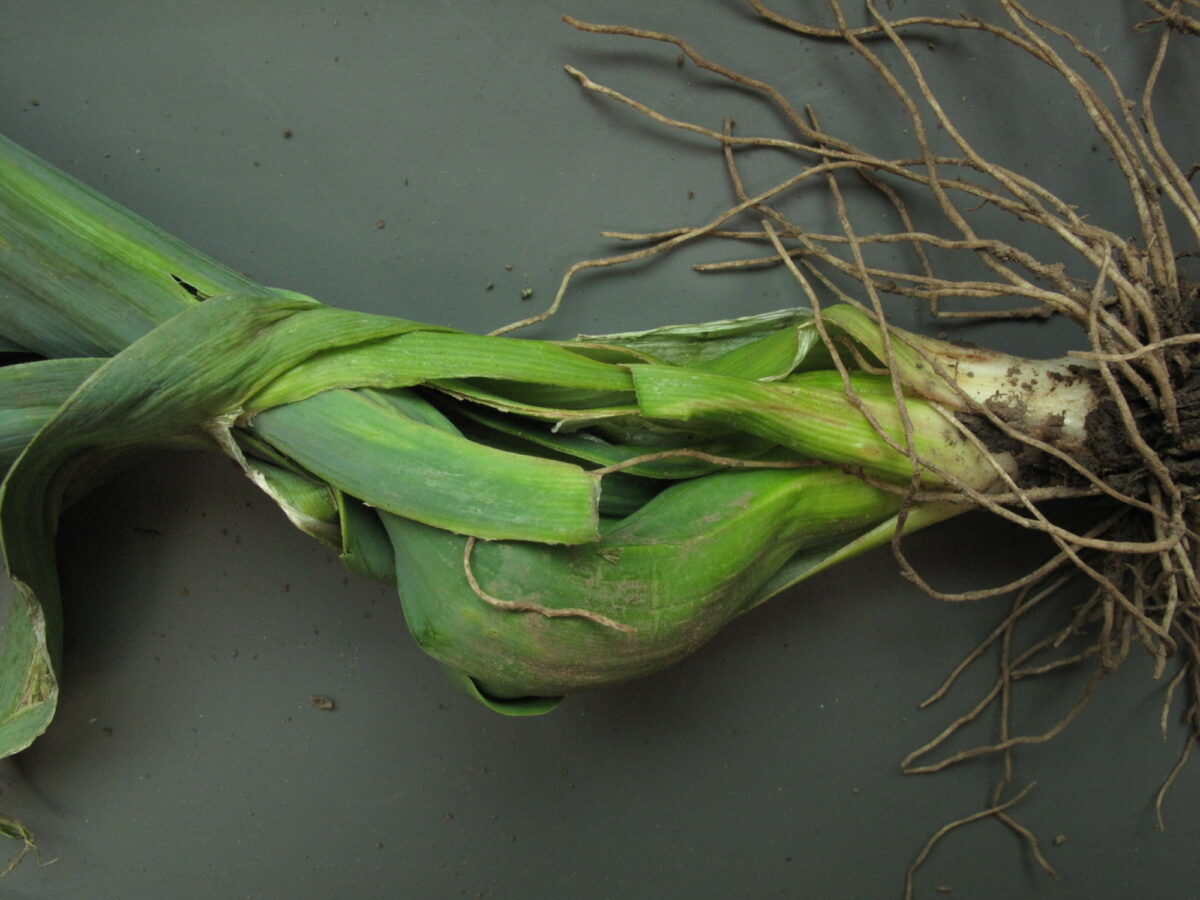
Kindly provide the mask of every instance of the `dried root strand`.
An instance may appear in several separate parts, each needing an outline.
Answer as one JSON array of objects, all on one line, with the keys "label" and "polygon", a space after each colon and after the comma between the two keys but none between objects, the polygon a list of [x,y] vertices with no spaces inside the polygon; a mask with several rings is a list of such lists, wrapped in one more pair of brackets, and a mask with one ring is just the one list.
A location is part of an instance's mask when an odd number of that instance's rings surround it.
[{"label": "dried root strand", "polygon": [[625,633],[636,633],[636,628],[594,611],[582,608],[560,608],[550,607],[530,601],[500,599],[484,591],[478,582],[471,566],[471,556],[476,543],[476,538],[470,535],[466,540],[463,558],[463,570],[469,585],[477,597],[495,608],[509,612],[524,612],[533,613],[549,618],[578,618],[593,622],[606,628]]},{"label": "dried root strand", "polygon": [[955,830],[990,817],[999,816],[1025,799],[1036,785],[1036,782],[1031,782],[1017,794],[1007,800],[945,824],[938,829],[926,842],[906,872],[904,894],[905,900],[910,900],[915,896],[916,874],[932,853],[938,843]]}]

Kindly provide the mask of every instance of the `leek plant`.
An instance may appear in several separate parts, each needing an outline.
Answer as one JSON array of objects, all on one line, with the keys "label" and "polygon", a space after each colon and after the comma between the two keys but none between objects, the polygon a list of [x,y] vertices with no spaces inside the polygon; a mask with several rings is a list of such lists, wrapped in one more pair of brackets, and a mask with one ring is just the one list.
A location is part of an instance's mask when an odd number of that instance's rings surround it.
[{"label": "leek plant", "polygon": [[[329,307],[295,293],[261,287],[205,258],[9,142],[0,140],[0,202],[4,219],[4,339],[37,359],[0,368],[0,441],[6,473],[0,497],[0,529],[9,583],[0,702],[0,753],[25,748],[50,723],[61,655],[61,608],[54,554],[55,524],[64,505],[117,467],[158,446],[203,446],[228,453],[300,529],[336,549],[351,570],[396,583],[413,636],[475,698],[504,713],[542,712],[572,691],[646,675],[697,649],[728,620],[832,562],[888,540],[900,525],[908,530],[969,508],[947,499],[904,504],[908,488],[990,490],[1005,473],[944,405],[909,396],[902,416],[889,378],[861,370],[834,371],[812,315],[804,310],[559,343],[480,335]],[[860,312],[844,305],[824,312],[821,328],[851,342],[864,359],[878,357],[880,330]],[[1076,413],[1082,380],[1070,377],[1049,414],[1065,421]],[[918,388],[927,364],[915,354],[902,371]],[[955,351],[912,336],[923,355]]]},{"label": "leek plant", "polygon": [[[7,573],[0,675],[0,754],[16,754],[46,729],[55,711],[62,651],[62,616],[54,544],[60,511],[100,479],[158,447],[199,447],[225,452],[305,532],[335,549],[350,570],[396,584],[414,638],[471,697],[502,713],[545,713],[571,692],[644,676],[698,649],[731,619],[827,566],[970,507],[950,491],[993,491],[1015,462],[1000,463],[953,414],[956,397],[927,402],[918,395],[932,360],[957,358],[957,348],[912,335],[899,386],[868,369],[880,365],[883,331],[850,305],[830,308],[818,319],[804,310],[564,342],[475,335],[399,319],[335,309],[295,293],[262,287],[208,259],[8,141],[0,138],[0,281],[5,311],[0,333],[18,362],[0,368],[0,535]],[[1085,379],[1064,376],[1045,412],[1073,435]],[[847,341],[860,365],[845,367],[833,339]],[[987,366],[1062,367],[989,356]],[[961,380],[973,383],[986,365],[962,364]],[[10,820],[9,834],[31,840],[21,824]]]},{"label": "leek plant", "polygon": [[[299,529],[334,549],[353,572],[396,584],[411,635],[472,698],[506,715],[542,714],[572,692],[645,676],[694,652],[731,620],[824,568],[979,506],[1050,535],[1060,553],[1016,585],[1014,611],[987,643],[997,642],[1038,601],[1051,576],[1071,565],[1096,587],[1069,627],[1097,626],[1096,647],[1060,664],[1099,658],[1098,677],[1112,670],[1138,640],[1163,663],[1177,653],[1189,661],[1171,683],[1193,688],[1187,719],[1200,731],[1196,700],[1200,590],[1194,571],[1195,505],[1188,383],[1197,290],[1178,267],[1162,204],[1172,203],[1194,237],[1200,234],[1200,207],[1188,178],[1156,142],[1148,81],[1139,124],[1122,101],[1115,113],[1042,36],[1050,32],[1087,57],[1080,42],[1005,1],[1013,26],[924,18],[849,27],[835,2],[836,28],[821,29],[784,18],[752,0],[759,14],[802,35],[843,40],[874,66],[908,111],[922,151],[909,161],[879,157],[823,131],[812,111],[799,112],[769,86],[717,65],[676,36],[569,20],[580,29],[670,43],[697,65],[770,97],[796,131],[792,139],[747,138],[675,121],[568,69],[585,88],[629,105],[663,124],[708,135],[719,145],[740,201],[715,221],[653,235],[620,235],[644,248],[575,266],[566,274],[643,258],[713,233],[766,243],[770,255],[747,263],[787,265],[810,305],[777,313],[555,342],[486,335],[334,308],[292,291],[266,287],[213,261],[8,141],[0,140],[0,352],[15,362],[0,368],[0,539],[6,567],[0,637],[0,756],[20,752],[51,724],[63,659],[55,532],[62,510],[100,479],[159,447],[196,447],[227,453]],[[1025,178],[982,159],[944,115],[900,31],[916,25],[983,30],[1056,69],[1077,92],[1125,174],[1146,233],[1140,244],[1106,231]],[[911,334],[888,322],[881,293],[937,300],[946,296],[1023,296],[1035,305],[1021,315],[1061,314],[1088,335],[1091,350],[1055,360],[1030,360]],[[1089,284],[972,229],[958,203],[989,204],[1051,231],[1096,269]],[[889,200],[905,227],[892,235],[856,235],[838,184],[841,171],[862,176]],[[841,235],[812,235],[771,204],[802,180],[825,184],[844,224]],[[745,188],[732,150],[786,149],[810,161],[795,179],[757,193]],[[890,41],[960,155],[935,155],[918,104],[866,40]],[[1115,510],[1085,534],[1055,523],[1040,503],[1063,497],[1100,498]],[[977,255],[995,278],[964,284],[935,277],[923,252],[931,245]],[[958,237],[938,237],[913,225],[907,204],[885,177],[930,192]],[[910,245],[924,266],[917,274],[883,270],[867,261],[864,247]],[[1172,29],[1197,32],[1196,20],[1151,2],[1163,19],[1157,67]],[[945,761],[1008,751],[1019,742],[1002,739]],[[746,212],[759,219],[756,229],[720,230]],[[1007,816],[1006,779],[997,789],[993,813]],[[1016,668],[1062,638],[1056,634],[1013,664]],[[861,295],[848,294],[834,275],[855,279]],[[842,302],[822,305],[814,284]]]}]

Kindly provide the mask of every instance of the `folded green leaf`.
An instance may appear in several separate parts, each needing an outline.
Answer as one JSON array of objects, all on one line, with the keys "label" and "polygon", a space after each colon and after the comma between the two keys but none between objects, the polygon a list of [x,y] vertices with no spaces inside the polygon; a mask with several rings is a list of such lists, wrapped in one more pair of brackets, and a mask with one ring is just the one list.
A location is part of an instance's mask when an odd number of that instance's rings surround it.
[{"label": "folded green leaf", "polygon": [[782,331],[786,331],[811,323],[812,315],[808,310],[796,308],[690,325],[672,325],[642,331],[597,335],[581,335],[577,340],[584,343],[607,344],[625,348],[648,356],[653,360],[684,366],[697,367]]},{"label": "folded green leaf", "polygon": [[265,409],[331,389],[349,387],[407,387],[441,379],[487,379],[491,381],[579,389],[586,398],[598,393],[626,394],[625,403],[631,400],[633,386],[627,373],[617,366],[596,362],[551,343],[474,335],[415,325],[408,331],[379,341],[321,352],[294,368],[247,403],[251,410]]},{"label": "folded green leaf", "polygon": [[[730,428],[762,437],[811,458],[855,467],[871,475],[903,486],[911,481],[914,467],[905,448],[905,430],[896,402],[882,391],[878,380],[867,380],[859,400],[871,419],[840,390],[806,384],[803,380],[782,384],[756,382],[684,368],[657,366],[632,366],[640,410],[646,417],[719,431]],[[997,478],[981,451],[965,441],[959,431],[932,406],[914,398],[907,403],[915,454],[981,489]],[[927,484],[939,484],[941,479],[923,468],[922,479]]]},{"label": "folded green leaf", "polygon": [[79,386],[104,360],[95,358],[43,360],[0,367],[0,477],[41,427]]},{"label": "folded green leaf", "polygon": [[373,391],[334,390],[258,414],[252,425],[256,434],[325,481],[372,506],[459,533],[491,539],[505,538],[557,543],[580,543],[597,538],[599,482],[577,465],[494,449],[416,420],[404,414]]},{"label": "folded green leaf", "polygon": [[478,543],[467,556],[467,538],[394,516],[382,516],[396,552],[396,579],[409,628],[425,651],[468,676],[488,698],[549,697],[638,677],[675,662],[699,647],[748,604],[774,571],[802,548],[847,540],[894,513],[900,501],[896,496],[832,469],[728,471],[672,485],[629,517],[612,524],[597,542],[567,548],[508,541]]}]

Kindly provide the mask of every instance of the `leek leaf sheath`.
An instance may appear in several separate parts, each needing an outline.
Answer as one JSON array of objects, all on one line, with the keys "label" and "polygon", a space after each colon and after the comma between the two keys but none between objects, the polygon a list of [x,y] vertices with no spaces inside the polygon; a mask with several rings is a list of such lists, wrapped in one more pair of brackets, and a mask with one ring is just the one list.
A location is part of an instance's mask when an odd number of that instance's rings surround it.
[{"label": "leek leaf sheath", "polygon": [[[18,752],[48,726],[56,705],[63,636],[54,536],[62,509],[105,474],[157,447],[207,447],[228,453],[299,528],[336,550],[351,571],[396,584],[410,632],[468,694],[493,709],[518,716],[545,712],[570,692],[645,675],[693,652],[730,620],[821,568],[891,539],[902,492],[914,474],[889,383],[861,372],[852,375],[860,403],[883,428],[882,436],[845,394],[806,310],[789,310],[732,320],[554,342],[480,336],[397,318],[339,310],[294,292],[261,286],[208,258],[9,142],[0,140],[0,352],[45,357],[0,367],[0,537],[6,569],[0,608],[0,756]],[[938,411],[914,396],[908,400],[917,451],[954,476],[983,488],[991,477]],[[906,510],[907,529],[966,508],[915,504]],[[872,324],[846,314],[842,333],[873,353]]]}]

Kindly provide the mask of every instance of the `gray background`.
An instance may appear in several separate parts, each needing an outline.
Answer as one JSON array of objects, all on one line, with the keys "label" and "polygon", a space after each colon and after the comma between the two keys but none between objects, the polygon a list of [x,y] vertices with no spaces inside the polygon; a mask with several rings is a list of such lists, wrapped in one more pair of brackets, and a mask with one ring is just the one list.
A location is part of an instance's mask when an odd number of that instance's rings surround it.
[{"label": "gray background", "polygon": [[[997,766],[977,763],[931,777],[902,777],[898,761],[972,703],[994,670],[980,669],[947,701],[923,712],[916,706],[1003,612],[1005,601],[946,607],[903,582],[886,550],[815,579],[734,625],[691,661],[641,683],[574,698],[544,719],[504,720],[462,698],[410,641],[391,591],[347,575],[216,455],[163,456],[98,491],[69,514],[60,543],[67,594],[67,667],[58,719],[32,750],[0,765],[1,803],[36,829],[53,866],[24,865],[0,885],[0,897],[896,897],[905,868],[930,831],[985,804]],[[730,2],[258,2],[40,2],[0,2],[0,131],[234,267],[338,305],[487,331],[547,302],[568,264],[609,250],[599,229],[653,229],[704,220],[730,202],[719,157],[706,142],[651,126],[629,111],[584,95],[560,67],[567,62],[670,113],[716,126],[730,113],[746,132],[780,128],[762,103],[676,62],[673,48],[577,34],[557,21],[561,13],[681,32],[717,59],[775,81],[833,130],[899,149],[909,137],[891,98],[844,49],[798,42]],[[1018,753],[1017,785],[1039,782],[1018,817],[1044,837],[1061,880],[1044,877],[1005,828],[990,821],[952,836],[926,865],[917,896],[1006,897],[1200,897],[1200,766],[1187,769],[1166,804],[1168,832],[1155,831],[1151,800],[1184,740],[1156,732],[1162,686],[1135,657],[1081,720],[1053,743]],[[922,57],[974,138],[1119,228],[1125,224],[1104,152],[1091,150],[1082,118],[1036,67],[1016,65],[987,41],[952,39]],[[581,278],[561,315],[534,335],[560,337],[749,313],[802,302],[786,275],[697,277],[690,263],[735,256],[738,247],[708,245],[626,271]],[[1015,575],[1046,549],[1037,540],[977,516],[914,538],[912,558],[943,589],[982,585]],[[1146,66],[1149,42],[1126,43],[1132,3],[1041,3],[1133,73]],[[1023,687],[1018,725],[1033,732],[1052,723],[1081,687],[1076,676]],[[987,327],[972,337],[1034,354],[1062,343],[1051,330]],[[1167,70],[1163,101],[1194,106],[1195,59]],[[827,206],[811,195],[796,202],[814,228],[831,228]],[[780,155],[749,169],[760,184],[790,164]],[[1173,140],[1194,134],[1195,119],[1166,119]],[[896,3],[896,12],[950,10],[944,3]],[[310,707],[313,693],[336,699],[332,713]],[[818,4],[779,2],[792,15]]]}]

